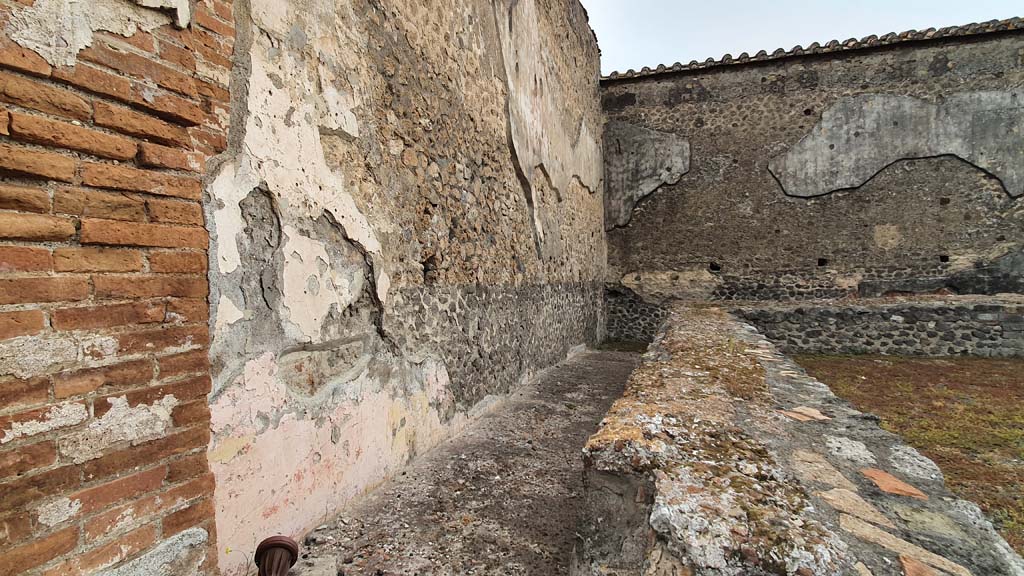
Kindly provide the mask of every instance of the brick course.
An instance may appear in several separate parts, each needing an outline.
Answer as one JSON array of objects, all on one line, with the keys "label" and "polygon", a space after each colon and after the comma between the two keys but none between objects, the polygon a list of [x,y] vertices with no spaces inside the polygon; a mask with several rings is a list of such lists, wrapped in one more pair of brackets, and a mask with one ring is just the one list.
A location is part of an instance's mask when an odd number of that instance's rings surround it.
[{"label": "brick course", "polygon": [[[205,456],[209,438],[208,286],[206,280],[207,238],[201,204],[201,178],[210,157],[226,146],[229,91],[217,78],[227,78],[234,40],[231,2],[199,0],[196,21],[183,30],[167,25],[127,37],[99,31],[74,66],[56,66],[0,33],[0,348],[0,554],[0,576],[87,574],[116,567],[143,554],[176,533],[196,526],[208,531],[213,546],[213,482]],[[162,433],[134,439],[90,439],[86,455],[75,452],[75,439],[112,412],[113,403],[126,402],[129,410],[143,409],[172,395],[176,400]],[[0,26],[10,21],[11,12],[32,3],[0,3]],[[208,554],[202,573],[216,573],[216,554]]]}]

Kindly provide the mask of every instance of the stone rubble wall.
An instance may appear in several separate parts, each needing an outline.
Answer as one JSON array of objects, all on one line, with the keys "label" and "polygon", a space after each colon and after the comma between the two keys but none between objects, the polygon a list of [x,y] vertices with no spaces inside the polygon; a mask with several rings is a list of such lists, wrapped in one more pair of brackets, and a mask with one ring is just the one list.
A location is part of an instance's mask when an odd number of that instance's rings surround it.
[{"label": "stone rubble wall", "polygon": [[818,305],[812,302],[799,305],[768,305],[734,308],[734,313],[755,326],[786,353],[851,354],[875,354],[905,356],[943,356],[1024,357],[1024,298],[1010,297],[1002,300],[991,298],[969,299],[965,301],[933,301],[840,305]]},{"label": "stone rubble wall", "polygon": [[616,401],[584,449],[585,493],[573,575],[691,574],[697,576],[800,574],[805,576],[935,574],[996,576],[1024,574],[1024,561],[1011,550],[975,505],[956,498],[947,490],[939,467],[880,426],[877,418],[857,411],[796,365],[752,327],[719,308],[675,305],[629,382],[622,398]]},{"label": "stone rubble wall", "polygon": [[[651,303],[673,298],[727,300],[797,300],[924,293],[989,294],[1024,291],[1024,195],[1020,151],[1024,146],[1024,30],[1011,28],[1000,32],[927,40],[813,54],[797,52],[774,59],[607,78],[602,82],[603,105],[610,123],[650,142],[672,138],[688,144],[689,171],[674,180],[658,180],[659,172],[678,160],[679,153],[667,148],[624,178],[609,176],[607,194],[611,204],[625,198],[640,198],[609,232],[609,283],[621,284]],[[606,171],[618,177],[621,164],[606,154]]]}]

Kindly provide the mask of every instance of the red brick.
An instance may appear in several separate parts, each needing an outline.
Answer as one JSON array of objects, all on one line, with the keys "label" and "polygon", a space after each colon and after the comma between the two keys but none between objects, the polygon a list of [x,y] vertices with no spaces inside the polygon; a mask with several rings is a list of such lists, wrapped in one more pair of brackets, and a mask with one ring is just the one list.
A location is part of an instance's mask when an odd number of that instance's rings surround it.
[{"label": "red brick", "polygon": [[208,424],[210,419],[210,411],[208,402],[206,398],[202,398],[199,400],[187,403],[180,404],[172,410],[172,421],[176,427],[185,427],[201,423]]},{"label": "red brick", "polygon": [[0,551],[0,576],[12,576],[25,573],[32,569],[73,550],[77,545],[79,536],[78,527],[74,526],[34,540],[21,546]]},{"label": "red brick", "polygon": [[94,516],[85,522],[85,541],[90,542],[106,538],[113,534],[121,533],[127,528],[132,528],[139,523],[147,521],[159,508],[158,495],[148,495],[138,500],[109,509]]},{"label": "red brick", "polygon": [[84,248],[59,248],[54,251],[54,267],[55,271],[78,272],[125,272],[142,270],[144,264],[141,251],[136,250],[99,247],[88,247]]},{"label": "red brick", "polygon": [[209,472],[206,465],[205,454],[197,454],[194,458],[202,462],[202,471],[197,474],[195,478],[186,483],[171,489],[160,496],[163,509],[175,508],[189,501],[206,496],[212,496],[215,489],[215,479],[213,474]]},{"label": "red brick", "polygon": [[49,271],[52,267],[50,250],[43,248],[16,246],[0,246],[0,274],[14,272]]},{"label": "red brick", "polygon": [[167,436],[120,450],[83,464],[82,469],[87,482],[136,470],[162,460],[194,450],[203,449],[209,444],[210,431],[208,427],[193,427]]},{"label": "red brick", "polygon": [[147,86],[136,85],[133,103],[138,107],[143,108],[157,116],[175,123],[187,126],[193,126],[205,123],[207,115],[202,108],[191,100],[169,93],[157,91]]},{"label": "red brick", "polygon": [[138,79],[150,80],[163,87],[188,96],[196,96],[196,90],[195,83],[192,77],[136,54],[124,50],[120,50],[97,41],[90,47],[79,53],[79,58],[92,62],[103,65]]},{"label": "red brick", "polygon": [[155,38],[148,32],[138,30],[131,36],[124,36],[107,32],[96,32],[93,38],[98,38],[108,43],[113,42],[113,43],[129,45],[139,50],[155,54],[157,49]]},{"label": "red brick", "polygon": [[218,85],[209,82],[201,81],[197,81],[197,88],[200,95],[205,99],[225,104],[230,103],[230,92],[226,89]]},{"label": "red brick", "polygon": [[82,168],[82,182],[87,185],[97,187],[142,192],[158,195],[169,196],[197,200],[202,196],[201,183],[198,179],[147,170],[141,170],[120,165],[87,163]]},{"label": "red brick", "polygon": [[228,22],[233,22],[233,14],[230,2],[222,0],[211,0],[215,14],[221,19]]},{"label": "red brick", "polygon": [[50,75],[52,70],[51,66],[40,56],[34,52],[19,45],[5,36],[0,38],[0,66],[17,70],[36,75],[45,77]]},{"label": "red brick", "polygon": [[157,273],[192,273],[201,274],[206,272],[207,268],[206,254],[201,252],[167,251],[152,251],[149,256],[150,270]]},{"label": "red brick", "polygon": [[223,152],[227,146],[227,140],[225,135],[221,132],[214,133],[198,128],[192,128],[189,132],[192,137],[200,144],[204,144],[217,153]]},{"label": "red brick", "polygon": [[20,246],[6,246],[0,245],[0,274],[16,272],[28,272],[49,271],[53,268],[49,249]]},{"label": "red brick", "polygon": [[170,43],[165,42],[161,44],[159,54],[161,59],[165,61],[173,64],[190,72],[195,72],[196,68],[196,61],[192,52],[176,46]]},{"label": "red brick", "polygon": [[66,218],[54,216],[11,212],[0,212],[0,239],[13,240],[46,241],[57,241],[69,239],[75,235],[76,231],[73,220]]},{"label": "red brick", "polygon": [[109,134],[68,123],[50,120],[43,117],[11,112],[10,132],[14,138],[25,142],[74,150],[97,156],[119,160],[126,160],[135,157],[137,147],[134,142],[126,138]]},{"label": "red brick", "polygon": [[42,473],[29,476],[22,476],[10,482],[0,483],[0,510],[15,510],[41,499],[65,492],[79,484],[81,477],[80,468],[72,466],[53,469]]},{"label": "red brick", "polygon": [[123,101],[130,101],[132,97],[132,87],[130,81],[122,77],[95,68],[79,62],[75,67],[71,68],[66,67],[54,69],[53,74],[54,78],[70,84],[84,90]]},{"label": "red brick", "polygon": [[123,501],[135,498],[142,494],[159,489],[162,485],[167,472],[166,465],[161,465],[142,472],[69,495],[69,499],[82,501],[81,514],[88,515]]},{"label": "red brick", "polygon": [[67,90],[61,89],[16,75],[0,71],[0,100],[42,112],[79,120],[87,120],[91,117],[92,108],[86,100]]},{"label": "red brick", "polygon": [[197,477],[206,475],[209,471],[209,467],[205,451],[191,456],[187,456],[169,463],[169,471],[167,479],[167,483],[175,483]]},{"label": "red brick", "polygon": [[147,358],[104,367],[64,373],[54,376],[54,392],[55,398],[61,399],[89,393],[100,390],[106,393],[143,386],[152,380],[154,375],[153,362]]},{"label": "red brick", "polygon": [[191,142],[190,136],[184,128],[170,124],[154,117],[119,106],[115,106],[104,102],[95,102],[95,124],[126,134],[180,147],[188,147]]},{"label": "red brick", "polygon": [[[124,334],[118,336],[121,353],[130,354],[152,352],[160,352],[168,348],[183,348],[187,346],[205,346],[208,342],[208,328],[202,324],[198,326],[176,327]],[[185,400],[180,396],[178,400]]]},{"label": "red brick", "polygon": [[74,159],[52,152],[47,152],[0,144],[0,171],[6,171],[24,175],[68,182],[72,181],[75,175],[76,163]]},{"label": "red brick", "polygon": [[201,205],[197,202],[162,199],[148,199],[146,203],[151,222],[202,226],[204,221]]},{"label": "red brick", "polygon": [[32,212],[44,213],[50,211],[50,199],[48,194],[44,189],[30,187],[7,185],[0,185],[0,209],[14,210]]},{"label": "red brick", "polygon": [[46,467],[54,463],[57,456],[56,444],[51,441],[21,446],[16,449],[0,453],[0,478],[7,478],[20,475],[33,470]]},{"label": "red brick", "polygon": [[166,147],[155,144],[144,143],[139,146],[139,160],[142,165],[163,168],[168,168],[182,170],[197,171],[188,153],[178,149]]},{"label": "red brick", "polygon": [[22,409],[45,403],[48,399],[48,394],[50,383],[48,377],[38,377],[27,379],[7,379],[0,382],[0,411],[4,412],[12,410]]},{"label": "red brick", "polygon": [[178,323],[207,323],[209,316],[208,304],[205,300],[191,299],[173,299],[168,302],[168,321],[172,320]]},{"label": "red brick", "polygon": [[45,328],[45,317],[41,310],[25,310],[23,311],[0,312],[0,340],[37,333],[41,331]]},{"label": "red brick", "polygon": [[86,278],[75,277],[31,277],[23,278],[0,279],[0,304],[14,304],[40,302],[79,301],[88,298],[90,286]]},{"label": "red brick", "polygon": [[23,510],[14,514],[0,518],[0,546],[8,547],[26,540],[32,535],[33,527],[33,520],[32,515],[28,512]]},{"label": "red brick", "polygon": [[133,302],[135,303],[101,306],[57,309],[51,312],[51,323],[54,329],[63,331],[70,330],[83,330],[142,324],[161,323],[165,315],[165,304],[161,302]]},{"label": "red brick", "polygon": [[120,192],[114,192],[74,187],[59,187],[54,194],[54,212],[58,213],[89,217],[142,222],[146,220],[146,207],[144,201],[137,197]]},{"label": "red brick", "polygon": [[96,298],[154,298],[166,296],[189,298],[205,297],[208,292],[208,285],[205,277],[199,276],[176,276],[114,275],[93,277]]},{"label": "red brick", "polygon": [[100,570],[111,567],[150,547],[157,541],[157,528],[153,525],[147,525],[121,536],[110,542],[84,552],[79,552],[73,557],[43,572],[41,576],[79,576],[87,574],[93,574]]},{"label": "red brick", "polygon": [[197,350],[171,356],[167,356],[159,359],[159,375],[161,379],[165,379],[186,374],[206,373],[209,369],[209,362],[206,350]]},{"label": "red brick", "polygon": [[173,248],[177,247],[203,249],[207,247],[207,233],[203,228],[155,224],[146,224],[86,219],[82,221],[81,242],[87,244],[123,245]]},{"label": "red brick", "polygon": [[163,533],[165,538],[202,523],[207,520],[214,518],[215,510],[212,499],[205,499],[189,507],[174,513],[170,514],[164,518],[162,523],[163,529]]},{"label": "red brick", "polygon": [[[7,440],[30,437],[43,432],[37,431],[28,431],[24,435],[12,436],[8,437],[8,434],[15,430],[18,424],[29,422],[47,422],[53,430],[76,426],[87,420],[88,416],[85,411],[86,405],[80,402],[71,402],[56,406],[46,406],[35,408],[12,414],[0,416],[0,438]],[[74,414],[83,416],[82,421],[76,422],[77,418],[53,421],[53,413],[58,409],[74,407]]]},{"label": "red brick", "polygon": [[227,38],[234,38],[235,34],[234,27],[230,24],[225,23],[220,21],[212,14],[208,10],[205,6],[198,5],[194,13],[194,21],[199,25],[207,29]]}]

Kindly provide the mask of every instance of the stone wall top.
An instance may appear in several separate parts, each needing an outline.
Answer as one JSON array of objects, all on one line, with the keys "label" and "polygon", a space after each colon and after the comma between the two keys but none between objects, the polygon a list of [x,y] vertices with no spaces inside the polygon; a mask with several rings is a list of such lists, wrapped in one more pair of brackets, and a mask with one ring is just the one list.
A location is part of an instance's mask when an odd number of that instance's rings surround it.
[{"label": "stone wall top", "polygon": [[755,330],[720,309],[676,306],[619,399],[584,448],[586,500],[575,574],[872,574],[935,573],[966,575],[1020,574],[1024,564],[995,532],[975,505],[956,498],[946,489],[941,471],[929,460],[878,426],[877,419],[855,410],[779,352]]}]

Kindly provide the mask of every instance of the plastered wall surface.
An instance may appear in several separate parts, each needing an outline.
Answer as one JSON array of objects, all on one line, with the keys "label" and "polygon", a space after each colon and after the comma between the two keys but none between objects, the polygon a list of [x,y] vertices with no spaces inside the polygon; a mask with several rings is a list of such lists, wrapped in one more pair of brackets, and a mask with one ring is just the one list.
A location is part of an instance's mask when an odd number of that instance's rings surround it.
[{"label": "plastered wall surface", "polygon": [[[1020,291],[1024,282],[1024,204],[1019,200],[1023,117],[1020,101],[1024,75],[1024,34],[1009,32],[962,39],[900,44],[886,48],[802,57],[603,82],[603,102],[610,122],[621,122],[685,139],[690,145],[690,169],[676,184],[666,183],[638,203],[626,224],[609,231],[609,281],[631,288],[652,303],[676,297],[727,299],[793,299],[920,292],[991,293]],[[627,194],[613,189],[610,177],[608,194]]]},{"label": "plastered wall surface", "polygon": [[270,533],[301,534],[453,432],[536,371],[563,359],[574,345],[597,342],[603,330],[602,289],[605,261],[597,48],[581,7],[575,2],[547,0],[422,2],[339,0],[325,2],[253,0],[236,6],[240,56],[233,72],[233,128],[230,144],[206,187],[210,251],[212,391],[210,461],[215,477],[219,562],[224,575],[242,574],[258,539]]}]

